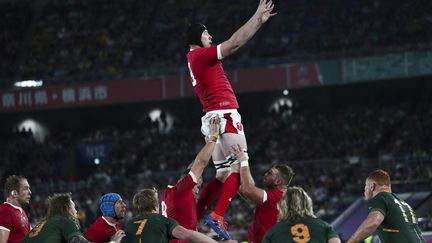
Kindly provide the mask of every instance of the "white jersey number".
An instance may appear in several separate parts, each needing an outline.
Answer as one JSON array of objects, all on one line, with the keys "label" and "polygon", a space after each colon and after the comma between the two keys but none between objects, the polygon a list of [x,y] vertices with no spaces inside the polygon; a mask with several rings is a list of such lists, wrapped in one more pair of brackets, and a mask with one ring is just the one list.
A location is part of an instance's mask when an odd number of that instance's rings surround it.
[{"label": "white jersey number", "polygon": [[161,203],[161,207],[162,215],[166,217],[168,217],[167,214],[167,207],[165,202],[163,200]]},{"label": "white jersey number", "polygon": [[397,199],[394,199],[394,201],[399,207],[401,211],[405,221],[406,222],[408,223],[409,221],[410,218],[412,222],[414,224],[418,223],[417,222],[416,217],[414,212],[410,205],[405,202],[401,201]]},{"label": "white jersey number", "polygon": [[190,73],[190,74],[192,81],[192,85],[195,86],[196,86],[197,82],[191,68],[190,62],[188,62],[188,66]]}]

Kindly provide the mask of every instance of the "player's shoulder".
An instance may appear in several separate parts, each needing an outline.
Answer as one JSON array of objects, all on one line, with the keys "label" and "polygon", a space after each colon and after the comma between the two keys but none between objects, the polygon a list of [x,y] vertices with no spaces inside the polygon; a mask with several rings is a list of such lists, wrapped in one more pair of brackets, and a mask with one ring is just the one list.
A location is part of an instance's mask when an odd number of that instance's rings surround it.
[{"label": "player's shoulder", "polygon": [[157,213],[150,213],[152,214],[147,214],[144,216],[139,217],[134,220],[133,221],[132,223],[139,221],[145,220],[149,221],[146,223],[149,223],[153,225],[157,225],[157,227],[163,227],[163,225],[167,225],[172,219],[169,218],[164,216]]},{"label": "player's shoulder", "polygon": [[330,225],[330,224],[323,220],[319,218],[314,217],[310,217],[309,219],[313,225],[314,224],[322,227],[329,227]]},{"label": "player's shoulder", "polygon": [[145,217],[141,215],[137,215],[139,216],[135,216],[131,218],[130,218],[125,222],[124,227],[125,230],[129,229],[133,229],[139,226],[136,222],[140,221],[144,219],[145,219]]},{"label": "player's shoulder", "polygon": [[217,50],[217,46],[213,45],[209,46],[211,47],[202,47],[194,49],[189,51],[187,55],[190,57],[195,57],[199,56],[204,55],[207,53],[211,53],[214,52],[214,54]]},{"label": "player's shoulder", "polygon": [[266,237],[271,238],[271,236],[275,234],[277,232],[281,231],[285,231],[285,227],[283,223],[279,222],[278,223],[274,225],[265,233],[265,237],[264,238]]},{"label": "player's shoulder", "polygon": [[108,222],[106,220],[105,221],[101,215],[100,217],[99,217],[94,221],[94,225],[108,225]]},{"label": "player's shoulder", "polygon": [[66,217],[60,215],[57,215],[53,216],[49,218],[48,217],[47,223],[56,224],[71,224],[69,223],[75,224],[72,220]]},{"label": "player's shoulder", "polygon": [[129,222],[133,223],[135,221],[146,220],[162,220],[167,218],[157,213],[146,213],[148,214],[140,215],[139,215],[135,217],[130,221]]},{"label": "player's shoulder", "polygon": [[[192,184],[194,185],[195,183],[193,178],[191,174],[193,172],[190,172],[184,176],[180,179],[178,180],[174,186],[170,186],[170,187],[175,189],[179,187],[179,186],[183,186],[185,184]],[[168,185],[167,189],[169,187]]]},{"label": "player's shoulder", "polygon": [[283,191],[275,187],[273,188],[268,188],[264,191],[280,194],[283,194]]},{"label": "player's shoulder", "polygon": [[385,192],[381,192],[379,193],[374,197],[369,200],[369,202],[384,201],[393,201],[395,197],[392,193]]},{"label": "player's shoulder", "polygon": [[264,191],[266,192],[268,196],[272,196],[278,198],[282,198],[283,194],[283,191],[282,191],[277,188],[269,188]]},{"label": "player's shoulder", "polygon": [[171,193],[177,189],[177,187],[178,183],[182,180],[179,180],[175,182],[167,185],[163,190],[162,193],[163,198],[164,196],[165,195]]},{"label": "player's shoulder", "polygon": [[0,204],[0,210],[7,210],[9,207],[10,206],[5,203],[1,203],[3,204]]},{"label": "player's shoulder", "polygon": [[5,213],[12,213],[18,210],[19,209],[15,208],[9,204],[7,203],[4,203],[0,204],[0,212]]}]

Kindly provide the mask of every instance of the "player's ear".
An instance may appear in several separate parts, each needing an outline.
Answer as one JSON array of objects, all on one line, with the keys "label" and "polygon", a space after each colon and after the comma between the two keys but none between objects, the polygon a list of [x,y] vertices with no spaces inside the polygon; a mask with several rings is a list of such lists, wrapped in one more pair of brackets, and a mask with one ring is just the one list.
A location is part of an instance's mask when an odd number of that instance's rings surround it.
[{"label": "player's ear", "polygon": [[12,196],[14,196],[18,195],[18,192],[16,190],[12,190],[11,193]]}]

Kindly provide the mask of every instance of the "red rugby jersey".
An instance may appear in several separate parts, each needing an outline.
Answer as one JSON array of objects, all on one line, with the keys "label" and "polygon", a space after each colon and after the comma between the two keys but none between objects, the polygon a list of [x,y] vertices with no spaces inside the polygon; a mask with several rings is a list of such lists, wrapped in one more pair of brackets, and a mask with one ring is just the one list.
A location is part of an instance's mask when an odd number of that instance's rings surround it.
[{"label": "red rugby jersey", "polygon": [[252,224],[249,231],[249,243],[261,243],[264,236],[267,231],[273,226],[277,223],[278,213],[277,203],[281,200],[283,196],[283,192],[275,188],[266,190],[267,198],[265,202],[260,205],[256,207]]},{"label": "red rugby jersey", "polygon": [[7,202],[4,202],[0,207],[0,229],[9,231],[9,237],[7,243],[20,243],[24,239],[26,235],[30,230],[30,225],[27,214],[22,208]]},{"label": "red rugby jersey", "polygon": [[88,228],[84,234],[84,237],[89,241],[97,243],[102,243],[109,242],[111,238],[116,232],[118,230],[122,229],[122,224],[120,223],[115,224],[111,223],[102,216],[102,217],[97,218],[97,220]]},{"label": "red rugby jersey", "polygon": [[217,50],[218,46],[213,46],[206,48],[199,48],[191,50],[187,55],[189,69],[192,83],[195,93],[199,96],[204,112],[215,110],[231,109],[235,109],[239,108],[236,97],[230,83],[227,78],[223,69],[222,62],[218,59]]},{"label": "red rugby jersey", "polygon": [[[196,184],[196,179],[192,172],[189,172],[189,174],[180,180],[174,185],[170,185],[164,190],[162,195],[161,206],[162,214],[167,217],[171,218],[175,220],[182,226],[188,229],[196,231],[197,229],[197,225],[196,200],[193,194],[192,190]],[[182,243],[188,241],[172,240],[171,239],[170,243]]]}]

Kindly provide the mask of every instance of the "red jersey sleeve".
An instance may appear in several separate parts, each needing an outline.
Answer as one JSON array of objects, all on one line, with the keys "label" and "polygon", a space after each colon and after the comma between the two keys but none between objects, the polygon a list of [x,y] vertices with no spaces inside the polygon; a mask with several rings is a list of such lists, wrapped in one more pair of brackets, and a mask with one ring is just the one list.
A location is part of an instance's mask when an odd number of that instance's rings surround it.
[{"label": "red jersey sleeve", "polygon": [[84,233],[84,237],[89,241],[98,243],[101,242],[107,242],[110,238],[107,233],[104,229],[100,229],[94,228],[94,225],[93,225]]},{"label": "red jersey sleeve", "polygon": [[84,234],[84,237],[89,241],[97,243],[104,243],[109,241],[112,236],[116,233],[116,229],[112,226],[109,225],[100,217],[90,226]]},{"label": "red jersey sleeve", "polygon": [[190,193],[196,184],[196,183],[192,176],[193,174],[192,172],[188,172],[190,173],[177,182],[176,186],[175,186],[177,190],[175,191],[179,194],[183,194],[185,192]]},{"label": "red jersey sleeve", "polygon": [[214,62],[218,61],[217,52],[217,46],[216,46],[213,45],[208,48],[200,48],[197,53],[196,60],[196,61],[201,62],[208,64],[214,63]]},{"label": "red jersey sleeve", "polygon": [[11,229],[12,231],[13,224],[13,220],[12,216],[9,211],[8,211],[6,207],[2,206],[0,206],[0,216],[1,214],[0,221],[0,229],[6,229],[10,231]]},{"label": "red jersey sleeve", "polygon": [[266,191],[267,195],[267,200],[262,204],[270,204],[277,203],[282,199],[283,193],[282,191],[275,189],[273,190],[268,190]]}]

